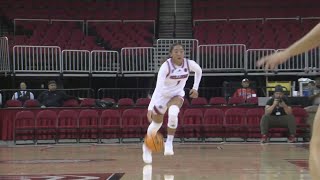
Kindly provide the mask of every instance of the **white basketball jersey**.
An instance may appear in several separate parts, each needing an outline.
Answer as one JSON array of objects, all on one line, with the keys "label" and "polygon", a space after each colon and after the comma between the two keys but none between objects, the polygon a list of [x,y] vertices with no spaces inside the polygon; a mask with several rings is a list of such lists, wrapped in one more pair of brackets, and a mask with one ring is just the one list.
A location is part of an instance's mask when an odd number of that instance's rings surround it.
[{"label": "white basketball jersey", "polygon": [[182,65],[180,66],[175,65],[170,58],[165,63],[167,64],[168,68],[168,73],[165,80],[164,87],[162,87],[162,91],[164,95],[172,96],[181,95],[179,96],[183,96],[185,95],[184,88],[187,80],[189,76],[190,71],[188,61],[187,59],[184,59]]}]

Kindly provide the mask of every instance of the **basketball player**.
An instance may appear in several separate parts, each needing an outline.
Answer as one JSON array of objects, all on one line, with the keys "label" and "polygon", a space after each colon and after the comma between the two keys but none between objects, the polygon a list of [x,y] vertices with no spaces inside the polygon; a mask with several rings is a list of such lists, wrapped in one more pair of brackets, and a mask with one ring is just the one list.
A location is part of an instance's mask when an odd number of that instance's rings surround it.
[{"label": "basketball player", "polygon": [[[258,67],[262,66],[266,69],[273,69],[277,66],[287,61],[291,57],[307,51],[312,49],[320,45],[320,22],[308,33],[302,38],[286,49],[284,51],[275,53],[269,56],[264,57],[257,62]],[[320,179],[320,170],[319,172],[320,166],[320,111],[318,106],[318,108],[313,125],[312,136],[310,143],[310,147],[309,164],[310,172],[312,179],[316,180]]]},{"label": "basketball player", "polygon": [[[147,115],[148,119],[151,123],[148,128],[147,133],[149,135],[155,134],[162,126],[164,114],[168,110],[167,138],[165,144],[164,155],[174,155],[173,146],[173,141],[175,132],[178,125],[178,116],[180,109],[183,104],[185,92],[184,93],[184,88],[190,72],[191,71],[195,72],[193,88],[190,91],[189,96],[192,98],[198,98],[198,90],[199,84],[201,80],[202,74],[202,69],[195,61],[184,58],[184,48],[180,43],[175,43],[170,47],[169,53],[171,58],[167,59],[161,66],[159,70],[157,80],[156,87],[151,99],[150,103],[148,107],[148,111]],[[145,163],[152,163],[152,154],[145,144],[143,144],[143,159]]]}]

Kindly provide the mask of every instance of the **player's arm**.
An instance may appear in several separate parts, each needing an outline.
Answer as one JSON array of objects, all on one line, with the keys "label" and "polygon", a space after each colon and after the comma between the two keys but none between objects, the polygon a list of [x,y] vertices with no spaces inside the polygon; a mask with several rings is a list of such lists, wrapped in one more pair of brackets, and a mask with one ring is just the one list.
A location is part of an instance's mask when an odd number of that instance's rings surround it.
[{"label": "player's arm", "polygon": [[151,100],[148,107],[148,111],[153,110],[154,105],[155,101],[156,98],[158,97],[161,90],[164,85],[164,82],[169,70],[168,71],[168,67],[166,63],[163,63],[160,68],[158,73],[156,86],[154,92],[153,92]]},{"label": "player's arm", "polygon": [[320,152],[320,108],[318,108],[317,113],[316,113],[313,125],[312,137],[310,143],[309,165],[310,171],[310,172],[312,179],[320,179],[320,170],[319,172],[320,166],[320,160],[319,156]]},{"label": "player's arm", "polygon": [[320,23],[319,23],[309,32],[307,34],[284,51],[287,55],[288,58],[302,53],[314,48],[320,45]]},{"label": "player's arm", "polygon": [[188,60],[190,70],[193,72],[195,72],[194,79],[194,83],[191,91],[190,92],[190,97],[193,98],[197,98],[198,96],[198,90],[199,86],[202,76],[202,70],[200,66],[194,61],[192,60]]},{"label": "player's arm", "polygon": [[273,69],[279,64],[281,64],[285,62],[291,57],[302,53],[312,49],[320,45],[320,23],[319,23],[309,32],[303,37],[287,48],[283,51],[275,53],[271,55],[264,57],[257,62],[258,67],[262,66],[266,66],[263,68],[268,69]]}]

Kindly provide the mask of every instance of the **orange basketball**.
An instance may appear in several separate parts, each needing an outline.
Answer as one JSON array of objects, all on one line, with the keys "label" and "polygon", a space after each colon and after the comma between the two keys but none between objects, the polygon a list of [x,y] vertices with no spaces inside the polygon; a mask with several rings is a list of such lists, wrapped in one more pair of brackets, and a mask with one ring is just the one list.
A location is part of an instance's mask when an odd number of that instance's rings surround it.
[{"label": "orange basketball", "polygon": [[161,133],[157,133],[155,134],[150,136],[146,135],[144,139],[144,141],[147,147],[153,152],[162,152],[164,148],[164,142],[163,135]]}]

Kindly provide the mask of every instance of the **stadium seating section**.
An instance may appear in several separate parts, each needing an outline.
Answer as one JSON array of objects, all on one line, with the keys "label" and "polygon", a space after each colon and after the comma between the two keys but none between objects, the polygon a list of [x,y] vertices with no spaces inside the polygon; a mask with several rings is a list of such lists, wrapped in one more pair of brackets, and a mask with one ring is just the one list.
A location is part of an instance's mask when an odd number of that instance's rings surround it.
[{"label": "stadium seating section", "polygon": [[[243,44],[247,45],[247,48],[255,49],[260,48],[267,48],[278,49],[285,48],[307,32],[319,22],[319,18],[312,19],[307,17],[319,17],[320,13],[318,10],[320,2],[312,0],[302,1],[295,0],[291,1],[287,0],[281,1],[269,0],[271,1],[259,1],[249,0],[239,1],[225,0],[221,1],[199,0],[195,0],[193,3],[193,20],[196,20],[194,28],[194,38],[199,40],[199,44]],[[198,20],[206,20],[204,21],[197,21]]]},{"label": "stadium seating section", "polygon": [[[83,139],[94,139],[99,143],[103,139],[108,139],[112,138],[122,140],[128,138],[137,138],[141,140],[145,133],[149,124],[146,115],[146,109],[142,108],[129,107],[124,109],[84,109],[80,108],[68,109],[59,109],[35,110],[29,109],[21,110],[15,109],[15,119],[13,123],[14,140],[32,140],[36,142],[43,139],[47,140],[51,139],[57,142],[62,139],[76,139],[78,143]],[[240,138],[246,141],[252,138],[260,138],[260,120],[264,112],[263,107],[232,107],[214,106],[212,107],[182,108],[179,117],[179,126],[176,137],[181,138],[182,141],[186,141],[190,138],[197,138],[201,141],[205,141],[209,138],[221,138],[220,141],[227,141],[231,138]],[[307,114],[303,108],[294,106],[293,111],[296,118],[297,126],[297,137],[308,137],[308,127],[306,123]],[[286,128],[272,128],[270,131],[270,137],[286,137],[288,132]],[[166,123],[168,117],[166,113],[161,133],[166,133]],[[12,127],[8,127],[5,132],[9,132]],[[7,122],[8,125],[13,122]]]},{"label": "stadium seating section", "polygon": [[[11,35],[8,36],[11,46],[16,45],[27,45],[58,46],[62,49],[74,49],[97,50],[118,50],[124,47],[147,47],[152,46],[154,35],[154,23],[150,21],[144,22],[146,20],[157,20],[157,0],[139,0],[129,1],[131,0],[117,1],[113,0],[107,1],[48,1],[34,0],[30,1],[16,0],[5,0],[0,2],[0,10],[8,21],[12,21],[15,19],[21,19],[15,21],[15,36]],[[98,20],[100,23],[86,22],[87,21]],[[125,22],[122,20],[136,20],[132,22]],[[110,20],[117,20],[117,22],[110,22]]]}]

